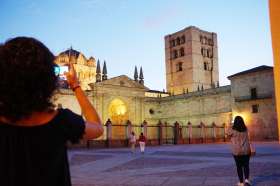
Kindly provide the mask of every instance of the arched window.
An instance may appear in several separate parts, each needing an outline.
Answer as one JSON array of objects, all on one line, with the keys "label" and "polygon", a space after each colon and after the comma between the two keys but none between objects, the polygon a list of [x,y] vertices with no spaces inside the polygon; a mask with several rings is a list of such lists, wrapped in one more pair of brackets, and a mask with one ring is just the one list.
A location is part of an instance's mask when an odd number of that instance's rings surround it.
[{"label": "arched window", "polygon": [[178,53],[177,50],[173,50],[173,59],[177,58],[178,57]]},{"label": "arched window", "polygon": [[207,56],[207,49],[203,48],[203,55],[202,53],[203,57],[205,57]]},{"label": "arched window", "polygon": [[208,39],[208,45],[212,45],[212,39]]},{"label": "arched window", "polygon": [[176,45],[180,45],[180,38],[178,36],[176,39]]},{"label": "arched window", "polygon": [[175,40],[172,40],[171,42],[173,47],[176,45],[175,42]]},{"label": "arched window", "polygon": [[206,62],[204,62],[204,70],[208,70],[208,63]]},{"label": "arched window", "polygon": [[181,42],[182,44],[185,43],[185,38],[184,34],[181,38]]},{"label": "arched window", "polygon": [[208,57],[211,58],[213,57],[213,54],[211,49],[208,49]]},{"label": "arched window", "polygon": [[204,49],[202,48],[201,48],[201,53],[202,57],[204,53]]},{"label": "arched window", "polygon": [[203,44],[207,44],[207,37],[205,36],[204,35]]},{"label": "arched window", "polygon": [[181,49],[180,47],[180,56],[184,56],[185,55],[183,46]]},{"label": "arched window", "polygon": [[183,64],[184,63],[180,62],[176,64],[176,72],[183,71]]}]

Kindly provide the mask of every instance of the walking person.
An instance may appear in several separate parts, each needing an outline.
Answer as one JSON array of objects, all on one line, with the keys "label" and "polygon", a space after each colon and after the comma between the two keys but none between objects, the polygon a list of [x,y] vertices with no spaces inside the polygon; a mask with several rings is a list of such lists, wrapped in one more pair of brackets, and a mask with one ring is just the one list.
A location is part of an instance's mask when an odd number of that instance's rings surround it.
[{"label": "walking person", "polygon": [[145,151],[146,138],[143,134],[142,132],[139,137],[139,141],[138,139],[140,147],[140,151],[143,155]]},{"label": "walking person", "polygon": [[23,37],[18,37],[8,41],[0,46],[0,134],[0,185],[8,186],[71,186],[71,182],[67,152],[67,142],[78,143],[81,138],[88,139],[98,138],[103,133],[103,129],[101,121],[96,111],[84,93],[79,84],[73,65],[71,63],[69,72],[65,74],[69,85],[77,99],[85,118],[72,112],[71,110],[62,108],[56,109],[51,101],[56,88],[58,79],[54,70],[55,66],[54,61],[55,57],[45,45],[39,41],[33,38]]},{"label": "walking person", "polygon": [[[234,122],[232,128],[230,128],[228,132],[228,136],[230,137],[231,143],[231,147],[234,159],[236,164],[237,172],[239,180],[238,186],[250,186],[251,184],[249,180],[249,171],[250,173],[249,167],[249,163],[251,151],[249,137],[248,131],[243,119],[241,116],[236,116],[234,120]],[[245,180],[243,179],[245,176]]]},{"label": "walking person", "polygon": [[135,148],[136,140],[136,136],[134,132],[132,130],[130,137],[131,152],[131,153],[135,153]]}]

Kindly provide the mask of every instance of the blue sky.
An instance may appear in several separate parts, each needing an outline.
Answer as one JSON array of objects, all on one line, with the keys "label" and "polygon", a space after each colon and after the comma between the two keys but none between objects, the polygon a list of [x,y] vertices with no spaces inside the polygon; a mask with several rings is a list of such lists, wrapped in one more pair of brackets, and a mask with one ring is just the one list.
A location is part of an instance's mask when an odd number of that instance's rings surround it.
[{"label": "blue sky", "polygon": [[97,59],[106,60],[109,78],[123,74],[133,77],[134,66],[143,67],[145,81],[145,85],[152,89],[165,90],[165,71],[164,36],[192,25],[211,32],[216,32],[218,36],[218,48],[220,85],[226,85],[230,83],[227,79],[229,75],[261,65],[273,66],[268,9],[268,0],[199,0],[122,0],[50,0],[46,1],[16,0],[0,0],[0,43],[15,36],[32,36],[44,42],[55,55],[65,50],[72,45],[74,49],[81,51],[87,57],[93,56]]}]

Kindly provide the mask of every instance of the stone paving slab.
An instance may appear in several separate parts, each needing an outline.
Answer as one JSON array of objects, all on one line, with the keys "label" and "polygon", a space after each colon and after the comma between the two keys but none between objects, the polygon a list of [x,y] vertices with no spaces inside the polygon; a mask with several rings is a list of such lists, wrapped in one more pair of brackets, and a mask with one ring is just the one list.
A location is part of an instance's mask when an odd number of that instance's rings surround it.
[{"label": "stone paving slab", "polygon": [[[201,144],[197,145],[186,145],[147,147],[147,150],[143,156],[139,151],[133,155],[128,148],[112,149],[73,149],[69,150],[70,165],[72,182],[74,186],[199,186],[234,186],[238,181],[235,165],[229,149],[229,144]],[[273,143],[255,143],[257,155],[250,160],[251,178],[254,186],[280,186],[280,145],[277,142]]]}]

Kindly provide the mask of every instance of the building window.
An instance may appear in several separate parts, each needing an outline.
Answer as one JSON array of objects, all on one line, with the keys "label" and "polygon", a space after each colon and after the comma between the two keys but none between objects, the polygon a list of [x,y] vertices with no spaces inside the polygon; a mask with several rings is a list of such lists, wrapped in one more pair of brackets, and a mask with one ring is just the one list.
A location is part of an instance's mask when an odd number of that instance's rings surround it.
[{"label": "building window", "polygon": [[205,57],[207,56],[207,49],[203,48],[202,47],[202,51],[200,52],[202,52],[202,56]]},{"label": "building window", "polygon": [[257,97],[257,89],[255,88],[251,88],[250,92],[251,90],[251,99],[256,99]]},{"label": "building window", "polygon": [[176,44],[175,45],[175,40],[171,40],[171,42],[172,44],[170,45],[174,47]]},{"label": "building window", "polygon": [[184,56],[185,55],[184,50],[184,48],[180,48],[180,56]]},{"label": "building window", "polygon": [[204,35],[203,44],[207,44],[207,37],[205,36]]},{"label": "building window", "polygon": [[204,36],[200,35],[200,42],[203,43],[203,37]]},{"label": "building window", "polygon": [[176,45],[180,45],[180,38],[178,36],[176,39]]},{"label": "building window", "polygon": [[212,39],[208,39],[208,45],[212,45]]},{"label": "building window", "polygon": [[258,113],[259,111],[259,105],[257,103],[256,105],[252,105],[252,113]]},{"label": "building window", "polygon": [[176,64],[176,72],[183,71],[183,66],[182,68],[183,63],[181,62],[180,62]]},{"label": "building window", "polygon": [[211,49],[208,49],[208,56],[209,58],[213,58],[213,54]]},{"label": "building window", "polygon": [[208,63],[206,62],[204,62],[204,70],[207,70],[208,68]]},{"label": "building window", "polygon": [[181,38],[181,42],[182,44],[185,43],[185,38],[184,34]]},{"label": "building window", "polygon": [[173,50],[173,59],[176,59],[178,57],[178,53],[177,50]]}]

